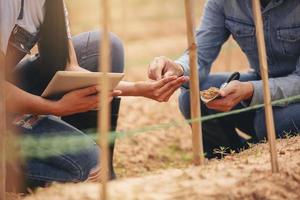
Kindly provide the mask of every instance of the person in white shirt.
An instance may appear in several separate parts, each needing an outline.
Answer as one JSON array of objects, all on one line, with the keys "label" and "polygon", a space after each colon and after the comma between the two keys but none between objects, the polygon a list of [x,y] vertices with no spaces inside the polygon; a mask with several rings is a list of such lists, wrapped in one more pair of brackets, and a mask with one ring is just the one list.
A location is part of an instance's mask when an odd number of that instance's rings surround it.
[{"label": "person in white shirt", "polygon": [[[1,41],[1,51],[5,56],[5,64],[7,75],[6,89],[7,95],[7,111],[15,116],[14,124],[23,135],[44,136],[74,136],[81,137],[91,143],[88,147],[75,153],[62,153],[58,152],[56,156],[44,159],[28,158],[25,163],[25,171],[27,186],[32,188],[46,185],[52,182],[76,182],[96,179],[99,172],[96,168],[100,151],[98,145],[87,136],[88,130],[95,130],[97,126],[97,111],[93,111],[98,106],[98,99],[97,95],[99,91],[96,86],[73,91],[56,100],[45,99],[40,96],[57,70],[81,71],[98,71],[99,46],[101,35],[99,31],[90,32],[71,37],[67,15],[63,0],[0,0],[1,6],[0,19]],[[188,81],[187,77],[169,77],[158,81],[128,82],[122,81],[116,89],[111,94],[111,124],[112,130],[116,129],[120,100],[117,96],[141,96],[153,99],[160,102],[167,101],[174,92],[184,83]],[[123,72],[124,60],[124,55],[122,43],[115,34],[111,34],[111,59],[113,72]],[[38,43],[38,54],[24,58]],[[111,177],[116,178],[111,161],[110,165]],[[114,147],[112,144],[111,151],[112,156]],[[51,151],[57,152],[54,147]],[[44,149],[35,149],[40,151]]]}]

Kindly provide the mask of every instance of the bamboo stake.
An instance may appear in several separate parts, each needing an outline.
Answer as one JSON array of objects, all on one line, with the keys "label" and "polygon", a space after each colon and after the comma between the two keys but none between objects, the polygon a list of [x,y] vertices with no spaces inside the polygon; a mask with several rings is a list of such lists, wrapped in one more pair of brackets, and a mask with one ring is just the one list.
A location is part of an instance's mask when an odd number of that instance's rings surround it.
[{"label": "bamboo stake", "polygon": [[[190,83],[191,115],[191,119],[201,118],[200,104],[199,95],[199,81],[197,59],[197,46],[195,41],[194,22],[194,12],[193,7],[194,0],[185,0],[186,24],[187,22],[187,36],[189,49],[190,71],[191,80]],[[201,120],[193,122],[191,125],[192,127],[192,132],[193,154],[193,161],[195,165],[204,165],[204,157],[202,137],[202,133]]]},{"label": "bamboo stake", "polygon": [[[5,79],[5,70],[4,55],[1,49],[0,50],[0,198],[1,200],[5,200],[6,198],[6,147],[5,143],[6,139],[6,120],[5,97],[4,83]],[[1,45],[1,29],[0,31],[0,47]],[[1,8],[0,6],[0,10],[1,12]]]},{"label": "bamboo stake", "polygon": [[110,38],[109,40],[110,13],[109,0],[102,0],[101,10],[102,16],[102,37],[100,47],[101,53],[99,69],[103,72],[103,77],[98,81],[101,87],[100,98],[99,104],[100,108],[99,114],[100,118],[98,121],[98,128],[100,131],[100,138],[99,136],[101,147],[101,158],[99,159],[101,162],[101,174],[102,182],[100,196],[101,200],[107,200],[107,183],[109,179],[109,169],[108,165],[109,161],[108,137],[110,116],[109,93],[109,79],[107,73],[109,73],[111,68],[110,55]]},{"label": "bamboo stake", "polygon": [[253,12],[254,19],[256,27],[256,32],[258,48],[259,57],[261,74],[263,82],[264,101],[265,107],[266,122],[268,139],[270,150],[271,158],[272,172],[275,173],[279,172],[279,168],[276,147],[276,139],[274,122],[273,113],[271,102],[270,88],[269,85],[268,68],[266,50],[263,25],[261,9],[260,0],[252,0]]}]

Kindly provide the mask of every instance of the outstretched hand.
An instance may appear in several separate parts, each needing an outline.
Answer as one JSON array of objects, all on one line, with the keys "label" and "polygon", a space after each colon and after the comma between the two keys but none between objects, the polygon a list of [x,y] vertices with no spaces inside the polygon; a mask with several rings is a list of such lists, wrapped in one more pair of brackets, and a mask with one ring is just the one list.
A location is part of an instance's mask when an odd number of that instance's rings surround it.
[{"label": "outstretched hand", "polygon": [[155,100],[159,102],[167,102],[176,90],[181,87],[182,84],[190,80],[189,79],[188,77],[182,76],[178,78],[175,76],[170,76],[172,77],[167,77],[157,81],[151,81],[139,82],[137,86],[137,88],[141,96]]}]

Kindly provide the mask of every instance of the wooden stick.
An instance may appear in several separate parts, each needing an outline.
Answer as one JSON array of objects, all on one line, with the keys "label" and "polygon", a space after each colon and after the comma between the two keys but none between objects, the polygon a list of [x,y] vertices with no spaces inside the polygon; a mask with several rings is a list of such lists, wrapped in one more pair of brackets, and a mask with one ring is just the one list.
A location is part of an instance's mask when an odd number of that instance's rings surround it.
[{"label": "wooden stick", "polygon": [[99,159],[101,162],[101,176],[102,182],[101,186],[100,199],[105,200],[107,199],[107,183],[109,179],[109,166],[108,168],[109,158],[108,134],[110,127],[110,115],[109,92],[109,79],[107,73],[109,73],[111,68],[110,55],[110,44],[109,31],[110,13],[109,0],[102,0],[101,10],[102,16],[102,37],[100,46],[101,54],[100,60],[99,71],[103,71],[103,78],[101,78],[99,83],[101,87],[99,106],[100,110],[100,118],[98,121],[98,128],[100,131],[100,138],[99,136],[101,147],[101,158]]},{"label": "wooden stick", "polygon": [[202,137],[201,117],[199,93],[199,82],[197,58],[197,46],[195,41],[194,22],[194,14],[193,5],[194,1],[190,0],[185,0],[186,23],[187,25],[187,35],[189,51],[190,69],[190,74],[191,78],[190,83],[191,115],[191,119],[199,119],[199,121],[196,121],[191,124],[192,128],[193,155],[193,161],[195,165],[200,165],[204,164],[204,157]]},{"label": "wooden stick", "polygon": [[[0,199],[6,200],[6,147],[5,143],[6,139],[6,113],[5,98],[6,100],[4,87],[5,75],[5,67],[4,54],[1,49],[1,30],[0,33]],[[1,5],[0,3],[0,11],[2,10]]]},{"label": "wooden stick", "polygon": [[261,9],[260,0],[252,0],[253,12],[254,19],[256,27],[256,35],[257,39],[258,49],[260,64],[260,69],[263,82],[264,101],[265,107],[266,122],[268,139],[270,150],[271,158],[272,172],[275,173],[279,172],[279,168],[276,147],[276,138],[274,122],[273,113],[271,102],[270,88],[269,85],[268,68],[266,50],[264,34],[264,29],[263,25]]}]

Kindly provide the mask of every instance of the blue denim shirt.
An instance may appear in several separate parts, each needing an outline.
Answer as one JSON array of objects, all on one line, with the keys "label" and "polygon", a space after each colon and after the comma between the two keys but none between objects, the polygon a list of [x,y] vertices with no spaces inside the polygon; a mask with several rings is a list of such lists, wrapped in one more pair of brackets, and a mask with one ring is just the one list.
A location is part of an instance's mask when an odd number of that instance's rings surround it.
[{"label": "blue denim shirt", "polygon": [[[300,0],[271,0],[270,4],[263,9],[263,19],[269,69],[269,78],[272,100],[275,100],[300,94]],[[208,0],[206,4],[202,22],[196,33],[198,50],[198,65],[199,75],[202,80],[206,78],[210,71],[212,64],[218,55],[222,46],[231,34],[242,50],[246,55],[249,61],[251,68],[258,74],[260,74],[258,53],[257,48],[254,23],[252,13],[252,0]],[[261,80],[252,82],[254,86],[254,94],[251,103],[253,105],[263,103],[263,84]],[[185,75],[189,75],[189,64],[188,51],[183,56],[176,61],[184,67]]]}]

